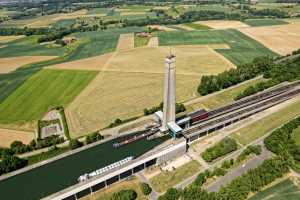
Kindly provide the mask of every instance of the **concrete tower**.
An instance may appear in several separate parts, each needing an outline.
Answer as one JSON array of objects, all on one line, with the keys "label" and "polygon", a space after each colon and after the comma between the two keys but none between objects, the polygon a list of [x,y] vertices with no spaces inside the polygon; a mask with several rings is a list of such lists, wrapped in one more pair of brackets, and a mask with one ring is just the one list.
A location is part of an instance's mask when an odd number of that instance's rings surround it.
[{"label": "concrete tower", "polygon": [[168,130],[167,123],[170,122],[175,122],[176,99],[176,67],[175,65],[176,59],[175,55],[170,54],[172,55],[167,56],[165,60],[165,73],[164,88],[163,117],[162,127],[162,131],[164,131]]}]

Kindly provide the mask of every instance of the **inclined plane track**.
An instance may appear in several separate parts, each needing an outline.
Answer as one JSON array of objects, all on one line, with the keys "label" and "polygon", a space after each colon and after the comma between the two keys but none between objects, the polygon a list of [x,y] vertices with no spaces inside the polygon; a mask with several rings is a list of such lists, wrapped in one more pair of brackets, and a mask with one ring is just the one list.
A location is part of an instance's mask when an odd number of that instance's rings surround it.
[{"label": "inclined plane track", "polygon": [[183,135],[187,138],[189,138],[197,134],[208,131],[213,128],[216,128],[220,126],[224,126],[228,123],[230,124],[252,115],[256,113],[260,112],[280,103],[285,101],[299,94],[300,92],[300,82],[297,82],[278,87],[240,100],[228,105],[209,111],[209,117],[198,122],[189,128],[183,131]]}]

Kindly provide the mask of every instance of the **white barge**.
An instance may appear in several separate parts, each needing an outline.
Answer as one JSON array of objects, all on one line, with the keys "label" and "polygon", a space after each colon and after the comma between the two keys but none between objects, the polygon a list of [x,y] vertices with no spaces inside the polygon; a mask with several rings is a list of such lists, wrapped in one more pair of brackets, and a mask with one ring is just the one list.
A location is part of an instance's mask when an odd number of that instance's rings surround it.
[{"label": "white barge", "polygon": [[128,156],[130,157],[126,157],[126,158],[109,165],[105,167],[99,169],[90,173],[85,173],[87,174],[82,175],[78,178],[78,182],[82,182],[87,180],[93,177],[106,172],[115,168],[123,165],[134,159],[134,157],[132,156]]}]

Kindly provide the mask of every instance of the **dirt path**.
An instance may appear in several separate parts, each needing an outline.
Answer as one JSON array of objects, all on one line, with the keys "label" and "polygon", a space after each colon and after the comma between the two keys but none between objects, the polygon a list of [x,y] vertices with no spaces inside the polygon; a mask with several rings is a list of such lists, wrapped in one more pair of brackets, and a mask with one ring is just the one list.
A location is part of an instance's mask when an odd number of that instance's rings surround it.
[{"label": "dirt path", "polygon": [[134,33],[130,33],[126,34],[122,34],[120,35],[117,47],[117,52],[118,50],[122,50],[133,49],[134,47]]}]

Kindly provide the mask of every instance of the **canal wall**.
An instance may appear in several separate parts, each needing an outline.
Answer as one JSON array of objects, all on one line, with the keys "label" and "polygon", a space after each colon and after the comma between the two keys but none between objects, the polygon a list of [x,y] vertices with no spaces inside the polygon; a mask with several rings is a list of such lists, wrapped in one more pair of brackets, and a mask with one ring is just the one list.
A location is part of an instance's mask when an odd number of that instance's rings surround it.
[{"label": "canal wall", "polygon": [[75,200],[91,194],[97,191],[107,187],[112,184],[127,178],[132,175],[154,165],[160,165],[179,156],[185,154],[187,149],[186,140],[183,138],[178,140],[174,140],[165,143],[165,144],[150,151],[137,159],[135,159],[121,166],[111,169],[111,170],[80,183],[77,184],[59,192],[51,195],[42,200]]}]

